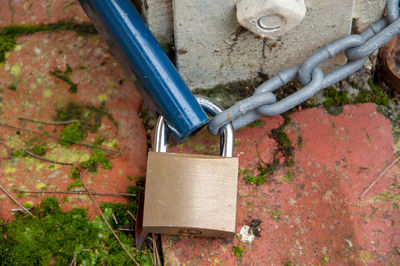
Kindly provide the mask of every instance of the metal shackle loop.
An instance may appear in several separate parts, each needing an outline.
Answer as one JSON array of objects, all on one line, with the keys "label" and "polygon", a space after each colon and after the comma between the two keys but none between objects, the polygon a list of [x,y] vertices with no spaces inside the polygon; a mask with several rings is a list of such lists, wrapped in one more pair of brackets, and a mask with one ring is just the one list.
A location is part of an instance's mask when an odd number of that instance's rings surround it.
[{"label": "metal shackle loop", "polygon": [[[232,123],[228,123],[222,128],[220,138],[220,155],[224,157],[234,157],[234,131]],[[167,152],[168,144],[168,140],[169,136],[168,127],[163,117],[161,115],[158,119],[157,124],[155,129],[154,150],[156,152]],[[204,110],[206,112],[212,116],[214,116],[222,112],[224,110],[209,98],[201,96],[196,96],[196,98],[199,103]]]}]

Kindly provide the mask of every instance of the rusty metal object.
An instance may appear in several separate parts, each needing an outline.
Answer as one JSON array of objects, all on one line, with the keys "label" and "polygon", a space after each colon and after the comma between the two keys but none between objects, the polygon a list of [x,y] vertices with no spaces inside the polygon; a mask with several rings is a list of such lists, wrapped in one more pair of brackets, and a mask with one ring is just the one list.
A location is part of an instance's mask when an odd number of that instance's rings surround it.
[{"label": "rusty metal object", "polygon": [[400,34],[394,38],[388,43],[379,50],[378,57],[376,72],[376,75],[379,85],[393,92],[396,99],[400,93]]}]

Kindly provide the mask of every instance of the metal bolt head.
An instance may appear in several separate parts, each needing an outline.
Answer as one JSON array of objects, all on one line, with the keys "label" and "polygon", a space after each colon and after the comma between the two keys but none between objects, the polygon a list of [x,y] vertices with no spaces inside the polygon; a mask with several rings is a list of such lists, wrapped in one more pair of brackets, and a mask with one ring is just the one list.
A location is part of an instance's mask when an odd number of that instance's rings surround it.
[{"label": "metal bolt head", "polygon": [[303,19],[306,13],[306,9],[304,0],[240,0],[237,4],[237,18],[239,23],[244,27],[256,34],[262,37],[272,39],[276,39],[288,32],[298,25]]}]

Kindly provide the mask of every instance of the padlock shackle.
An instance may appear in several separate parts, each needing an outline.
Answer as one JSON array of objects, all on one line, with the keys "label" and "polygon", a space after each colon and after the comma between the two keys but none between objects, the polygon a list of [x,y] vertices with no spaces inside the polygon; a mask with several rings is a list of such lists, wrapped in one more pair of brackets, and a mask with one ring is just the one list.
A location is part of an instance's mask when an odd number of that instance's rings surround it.
[{"label": "padlock shackle", "polygon": [[[224,157],[234,157],[234,130],[231,122],[221,129],[220,142],[220,155]],[[154,150],[156,152],[167,152],[169,135],[168,128],[163,117],[161,115],[158,119],[157,124],[155,129]],[[204,111],[213,116],[214,116],[222,112],[224,110],[220,106],[215,103],[210,99],[206,97],[200,96],[196,96],[196,98],[199,103],[204,110]]]}]

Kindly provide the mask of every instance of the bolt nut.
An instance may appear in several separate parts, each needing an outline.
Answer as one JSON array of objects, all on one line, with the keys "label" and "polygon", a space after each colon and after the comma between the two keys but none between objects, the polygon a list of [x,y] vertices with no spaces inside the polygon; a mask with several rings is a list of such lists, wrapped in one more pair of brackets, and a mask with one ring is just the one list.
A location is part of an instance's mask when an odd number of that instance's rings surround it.
[{"label": "bolt nut", "polygon": [[241,0],[236,4],[238,22],[244,27],[256,34],[262,37],[272,39],[277,39],[298,25],[302,21],[305,16],[306,10],[304,0]]}]

